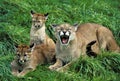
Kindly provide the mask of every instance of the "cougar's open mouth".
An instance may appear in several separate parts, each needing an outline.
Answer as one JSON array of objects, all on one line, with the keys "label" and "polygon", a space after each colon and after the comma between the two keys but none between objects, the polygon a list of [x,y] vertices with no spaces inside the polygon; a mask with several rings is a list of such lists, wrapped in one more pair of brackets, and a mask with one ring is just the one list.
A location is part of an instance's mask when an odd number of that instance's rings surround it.
[{"label": "cougar's open mouth", "polygon": [[62,44],[67,44],[69,40],[69,36],[63,35],[64,36],[60,36],[60,37]]},{"label": "cougar's open mouth", "polygon": [[62,44],[68,44],[69,42],[69,36],[70,36],[68,32],[64,32],[66,33],[61,33],[60,35],[60,39]]}]

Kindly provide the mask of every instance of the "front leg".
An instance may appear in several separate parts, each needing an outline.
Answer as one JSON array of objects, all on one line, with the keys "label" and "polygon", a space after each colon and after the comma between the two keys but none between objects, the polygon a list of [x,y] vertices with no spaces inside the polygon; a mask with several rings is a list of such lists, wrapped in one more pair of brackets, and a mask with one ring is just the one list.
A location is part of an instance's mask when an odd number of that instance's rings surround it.
[{"label": "front leg", "polygon": [[12,75],[17,76],[19,74],[19,70],[20,66],[17,65],[16,61],[13,61],[11,64]]},{"label": "front leg", "polygon": [[20,72],[17,76],[19,77],[23,77],[29,72],[35,70],[34,68],[24,68],[26,69],[22,69],[24,70]]},{"label": "front leg", "polygon": [[56,63],[53,65],[49,66],[50,71],[51,70],[55,70],[63,66],[62,60],[58,59],[57,59]]},{"label": "front leg", "polygon": [[17,76],[19,73],[20,72],[16,69],[12,69],[12,75]]},{"label": "front leg", "polygon": [[69,62],[68,64],[64,65],[64,66],[57,69],[56,71],[60,72],[64,72],[68,70],[69,68],[74,62]]}]

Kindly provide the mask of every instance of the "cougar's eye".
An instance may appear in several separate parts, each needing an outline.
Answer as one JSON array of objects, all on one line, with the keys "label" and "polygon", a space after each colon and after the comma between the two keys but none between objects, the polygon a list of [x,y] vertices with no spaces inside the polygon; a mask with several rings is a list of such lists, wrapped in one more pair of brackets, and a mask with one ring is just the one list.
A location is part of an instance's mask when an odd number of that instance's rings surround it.
[{"label": "cougar's eye", "polygon": [[69,31],[73,29],[68,29]]}]

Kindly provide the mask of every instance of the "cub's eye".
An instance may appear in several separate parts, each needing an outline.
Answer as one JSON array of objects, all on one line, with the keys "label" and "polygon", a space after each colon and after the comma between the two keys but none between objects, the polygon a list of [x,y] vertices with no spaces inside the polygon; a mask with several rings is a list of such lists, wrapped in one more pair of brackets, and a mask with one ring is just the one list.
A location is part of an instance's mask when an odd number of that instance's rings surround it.
[{"label": "cub's eye", "polygon": [[35,23],[36,21],[35,20],[31,21]]},{"label": "cub's eye", "polygon": [[40,23],[40,21],[36,21],[39,23]]},{"label": "cub's eye", "polygon": [[25,53],[24,56],[27,56]]}]

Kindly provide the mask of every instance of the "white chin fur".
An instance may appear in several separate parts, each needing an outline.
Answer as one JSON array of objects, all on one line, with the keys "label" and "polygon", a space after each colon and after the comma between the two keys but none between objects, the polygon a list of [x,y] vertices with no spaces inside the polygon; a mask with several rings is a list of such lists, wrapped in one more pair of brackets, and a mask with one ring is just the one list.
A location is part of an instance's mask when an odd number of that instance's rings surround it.
[{"label": "white chin fur", "polygon": [[70,43],[63,44],[61,41],[61,45],[68,45]]}]

